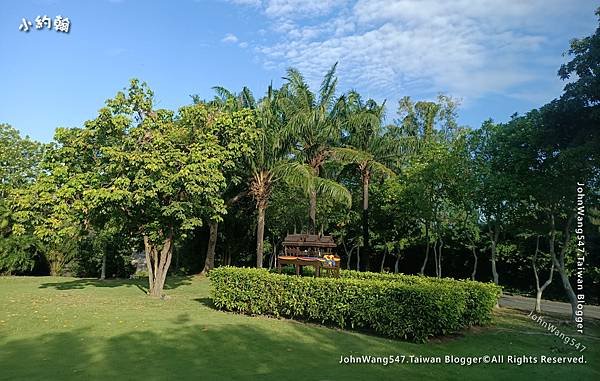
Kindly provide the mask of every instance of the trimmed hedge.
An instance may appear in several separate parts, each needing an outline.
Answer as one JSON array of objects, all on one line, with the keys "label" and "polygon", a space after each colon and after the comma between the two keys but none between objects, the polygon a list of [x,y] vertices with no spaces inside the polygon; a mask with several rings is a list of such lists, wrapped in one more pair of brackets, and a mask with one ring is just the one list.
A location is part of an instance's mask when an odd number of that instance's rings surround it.
[{"label": "trimmed hedge", "polygon": [[345,271],[341,278],[324,278],[302,277],[271,273],[264,269],[221,267],[210,271],[210,294],[216,308],[253,315],[266,315],[313,321],[334,325],[344,328],[369,328],[381,335],[415,341],[425,341],[428,337],[442,335],[457,331],[472,324],[480,324],[489,320],[499,292],[499,288],[473,282],[464,282],[444,280],[405,280],[392,274],[358,275]]},{"label": "trimmed hedge", "polygon": [[424,285],[422,284],[439,285],[447,285],[463,289],[466,294],[466,309],[463,318],[467,326],[474,325],[482,325],[488,323],[491,319],[491,311],[496,304],[501,293],[501,288],[493,283],[485,283],[469,280],[458,280],[450,278],[439,278],[411,275],[388,273],[382,273],[362,272],[351,270],[344,270],[340,272],[342,278],[370,280],[375,279],[389,281],[397,281],[409,284]]}]

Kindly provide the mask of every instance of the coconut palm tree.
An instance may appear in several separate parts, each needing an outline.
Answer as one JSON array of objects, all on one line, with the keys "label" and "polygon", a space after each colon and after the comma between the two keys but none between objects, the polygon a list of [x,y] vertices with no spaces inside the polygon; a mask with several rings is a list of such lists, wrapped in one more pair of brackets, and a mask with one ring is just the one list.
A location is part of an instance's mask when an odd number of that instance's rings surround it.
[{"label": "coconut palm tree", "polygon": [[349,199],[349,192],[341,185],[329,179],[319,178],[324,164],[331,155],[332,149],[340,143],[343,123],[342,114],[344,102],[344,96],[336,98],[335,93],[337,81],[335,74],[337,63],[326,73],[317,96],[310,89],[301,73],[296,69],[292,68],[288,69],[285,84],[282,89],[286,93],[282,98],[281,106],[286,116],[285,131],[286,136],[295,140],[292,154],[298,162],[305,164],[312,174],[313,180],[307,183],[309,200],[309,231],[314,234],[316,230],[316,219],[317,193],[323,193],[337,199]]},{"label": "coconut palm tree", "polygon": [[[291,150],[296,143],[296,137],[288,132],[285,128],[288,116],[281,107],[288,93],[285,89],[277,90],[270,85],[265,96],[257,102],[251,91],[245,86],[238,95],[222,87],[214,87],[217,96],[210,102],[220,108],[234,111],[243,108],[250,108],[255,110],[257,121],[257,126],[261,133],[259,141],[254,148],[254,155],[247,157],[247,192],[256,201],[257,215],[256,247],[257,261],[257,267],[262,267],[264,246],[264,231],[266,215],[266,211],[273,189],[278,183],[284,182],[297,186],[308,194],[313,190],[349,205],[351,201],[350,193],[342,186],[330,180],[316,177],[310,167],[294,160]],[[209,240],[209,252],[214,251],[214,238]],[[216,230],[216,222],[211,224],[211,233]]]},{"label": "coconut palm tree", "polygon": [[355,91],[350,91],[346,97],[344,107],[345,130],[343,136],[344,147],[333,148],[333,158],[354,167],[361,177],[362,191],[362,225],[363,245],[361,262],[364,269],[368,269],[368,262],[370,253],[369,240],[369,186],[373,176],[391,176],[395,173],[386,165],[393,162],[400,152],[398,142],[385,135],[382,126],[385,102],[380,105],[372,99],[364,102],[359,94]]},{"label": "coconut palm tree", "polygon": [[[266,209],[275,184],[283,179],[292,172],[287,158],[290,144],[283,139],[282,130],[284,116],[279,107],[280,92],[276,90],[270,85],[265,96],[257,106],[257,124],[262,132],[260,140],[255,147],[255,154],[248,158],[248,164],[250,172],[248,187],[250,194],[256,203],[257,213],[257,228],[256,237],[257,241],[256,252],[258,269],[262,267],[264,247],[264,233]],[[251,96],[245,99],[254,99]]]},{"label": "coconut palm tree", "polygon": [[280,182],[284,182],[295,185],[309,194],[320,193],[342,202],[349,206],[351,201],[351,195],[343,186],[330,180],[315,176],[314,172],[310,166],[293,160],[291,150],[297,143],[296,138],[286,130],[286,121],[288,117],[281,106],[286,101],[287,91],[283,90],[275,90],[269,85],[266,96],[259,102],[256,108],[258,126],[262,132],[260,141],[255,147],[255,154],[247,159],[250,173],[248,189],[250,194],[256,202],[257,214],[257,267],[262,267],[265,218],[266,210],[274,187]]}]

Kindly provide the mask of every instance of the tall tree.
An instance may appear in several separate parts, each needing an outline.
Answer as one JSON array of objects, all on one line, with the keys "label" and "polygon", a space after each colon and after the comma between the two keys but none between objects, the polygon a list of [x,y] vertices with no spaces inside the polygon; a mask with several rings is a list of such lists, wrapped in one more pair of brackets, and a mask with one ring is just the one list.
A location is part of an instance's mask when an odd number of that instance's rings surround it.
[{"label": "tall tree", "polygon": [[284,138],[283,129],[285,120],[280,105],[282,93],[270,85],[265,96],[257,106],[257,120],[259,129],[261,133],[253,155],[247,157],[247,162],[250,172],[248,188],[250,193],[256,203],[257,217],[256,242],[256,264],[259,269],[263,266],[265,221],[266,212],[274,187],[282,180],[289,180],[297,171],[298,167],[291,164],[288,156],[293,142]]},{"label": "tall tree", "polygon": [[[585,106],[595,106],[600,105],[600,24],[593,35],[578,39],[573,39],[570,44],[570,48],[567,53],[573,57],[568,63],[561,65],[558,74],[561,79],[567,80],[573,77],[578,79],[565,85],[563,97],[564,100],[574,100]],[[595,13],[600,22],[600,6]]]},{"label": "tall tree", "polygon": [[[75,135],[64,129],[57,129],[57,143],[48,148],[40,165],[41,170],[35,182],[26,187],[12,191],[10,203],[14,220],[12,231],[15,235],[25,237],[30,233],[36,238],[35,244],[46,259],[49,265],[50,274],[54,276],[60,276],[66,265],[72,261],[76,253],[76,245],[85,232],[86,224],[80,222],[85,220],[86,204],[83,198],[84,185],[96,176],[69,171],[72,163],[84,164],[78,157],[66,158],[68,149],[59,145],[71,139]],[[74,156],[78,153],[75,150],[69,153]]]},{"label": "tall tree", "polygon": [[[239,191],[244,179],[245,158],[253,155],[255,145],[258,140],[259,133],[256,129],[255,101],[249,89],[244,87],[240,94],[236,94],[222,87],[213,87],[218,95],[212,101],[204,102],[197,96],[192,96],[195,105],[201,105],[208,110],[210,115],[199,118],[195,115],[183,120],[193,131],[204,128],[207,123],[212,126],[213,132],[218,138],[219,144],[225,148],[226,156],[222,163],[221,172],[225,175],[226,185],[222,193],[226,208],[230,208],[246,194],[246,191]],[[209,236],[207,252],[204,265],[201,274],[205,274],[214,268],[219,222],[221,218],[213,215],[209,220]]]},{"label": "tall tree", "polygon": [[520,196],[519,189],[519,179],[523,174],[523,165],[528,159],[519,147],[519,142],[523,137],[515,130],[506,129],[503,125],[496,124],[489,120],[484,123],[479,130],[474,131],[473,159],[476,182],[476,192],[473,194],[480,209],[484,230],[490,243],[490,258],[493,280],[495,284],[499,284],[499,277],[497,268],[498,248],[501,233],[514,219],[519,207]]},{"label": "tall tree", "polygon": [[[281,102],[286,118],[286,132],[289,137],[296,140],[296,146],[293,152],[300,162],[306,164],[315,177],[319,176],[326,161],[331,155],[333,147],[339,145],[343,120],[343,98],[336,98],[335,94],[337,81],[335,74],[337,63],[327,72],[322,82],[318,95],[313,94],[300,72],[293,68],[287,70],[286,83],[282,90],[286,93]],[[350,200],[351,198],[347,190],[336,182],[323,179],[314,182],[308,191],[309,201],[309,231],[316,234],[317,193],[322,192],[338,199]]]},{"label": "tall tree", "polygon": [[[78,201],[76,210],[81,210],[89,223],[94,224],[98,215],[109,215],[119,220],[143,240],[149,278],[149,295],[161,296],[172,257],[174,240],[202,224],[203,216],[216,219],[224,210],[224,203],[220,195],[226,183],[221,168],[229,158],[225,147],[221,146],[217,134],[219,117],[229,121],[227,116],[214,115],[202,105],[183,106],[176,117],[172,111],[153,109],[153,94],[144,83],[133,79],[128,89],[109,100],[96,119],[86,123],[85,128],[67,130],[57,135],[58,145],[56,166],[46,174],[50,180],[62,176],[71,187],[61,186],[56,194],[66,193]],[[79,164],[96,162],[97,154],[101,156],[100,167],[83,166]],[[93,136],[106,136],[93,144],[87,144]],[[58,206],[64,210],[73,209],[73,205],[62,203]]]},{"label": "tall tree", "polygon": [[403,135],[417,136],[424,140],[429,140],[436,135],[440,135],[447,140],[451,138],[457,126],[456,117],[456,112],[459,102],[451,97],[443,94],[439,94],[435,101],[414,101],[408,96],[403,97],[399,102],[398,112],[399,118],[396,123]]},{"label": "tall tree", "polygon": [[391,163],[399,151],[400,144],[386,136],[382,127],[384,115],[384,104],[378,105],[372,98],[365,102],[356,91],[352,91],[347,94],[344,111],[345,125],[343,137],[344,147],[336,147],[332,149],[333,158],[352,165],[360,175],[362,190],[362,227],[363,243],[361,263],[364,271],[369,269],[370,254],[371,256],[369,233],[369,187],[373,176],[390,176],[395,174],[386,164]]},{"label": "tall tree", "polygon": [[18,131],[8,124],[0,123],[0,273],[20,273],[29,271],[33,268],[38,250],[36,248],[36,240],[31,231],[17,236],[13,234],[14,217],[13,212],[15,198],[10,196],[31,185],[35,180],[39,173],[44,150],[44,145],[30,139],[26,136],[22,137]]},{"label": "tall tree", "polygon": [[[568,53],[573,56],[570,62],[560,67],[559,76],[564,80],[576,75],[578,80],[566,84],[562,98],[553,101],[538,110],[534,110],[523,117],[511,122],[527,125],[531,140],[529,151],[534,153],[534,159],[529,162],[527,167],[528,173],[523,179],[532,189],[531,195],[538,206],[539,214],[546,218],[549,229],[549,250],[552,261],[561,278],[563,287],[572,307],[572,320],[576,319],[578,301],[569,277],[570,273],[567,256],[575,252],[569,245],[575,222],[583,224],[585,207],[578,205],[576,190],[579,187],[592,190],[600,188],[600,135],[598,135],[598,126],[600,122],[600,79],[599,74],[600,26],[593,35],[585,38],[572,40]],[[586,205],[598,205],[598,192],[590,191],[586,200]],[[596,12],[600,22],[600,8]]]},{"label": "tall tree", "polygon": [[0,202],[6,198],[10,189],[22,187],[34,181],[39,171],[39,165],[42,158],[44,145],[32,140],[27,136],[21,137],[19,131],[7,124],[0,123]]}]

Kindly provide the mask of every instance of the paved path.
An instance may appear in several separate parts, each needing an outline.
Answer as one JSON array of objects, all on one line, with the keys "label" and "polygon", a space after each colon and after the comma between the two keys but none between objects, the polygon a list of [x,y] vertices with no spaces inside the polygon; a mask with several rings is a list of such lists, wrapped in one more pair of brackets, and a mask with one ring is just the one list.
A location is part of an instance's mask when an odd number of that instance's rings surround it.
[{"label": "paved path", "polygon": [[[527,311],[532,311],[535,305],[535,298],[519,296],[503,295],[500,300],[499,305],[502,307],[512,308]],[[571,306],[569,303],[550,301],[542,299],[541,304],[542,311],[545,312],[566,315],[571,316]],[[600,306],[586,305],[584,307],[584,318],[591,318],[600,319]]]}]

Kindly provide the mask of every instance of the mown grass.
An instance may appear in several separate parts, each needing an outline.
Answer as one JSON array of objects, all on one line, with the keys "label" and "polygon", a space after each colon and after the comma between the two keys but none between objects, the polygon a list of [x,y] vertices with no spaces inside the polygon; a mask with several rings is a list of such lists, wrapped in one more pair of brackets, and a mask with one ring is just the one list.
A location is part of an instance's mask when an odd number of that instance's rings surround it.
[{"label": "mown grass", "polygon": [[581,354],[541,328],[523,313],[501,308],[495,312],[493,326],[473,329],[451,337],[435,339],[426,344],[416,344],[382,338],[363,333],[346,331],[288,320],[246,316],[214,310],[208,297],[208,281],[202,277],[174,278],[169,281],[166,300],[153,299],[144,295],[145,281],[117,280],[102,281],[87,279],[38,277],[0,277],[0,380],[138,380],[447,380],[551,380],[566,379],[589,380],[600,379],[600,324],[596,321],[587,321],[585,337],[578,335],[566,324],[548,316],[547,320],[559,324],[562,331],[576,338],[588,347],[584,353],[587,363],[583,365],[496,364],[464,366],[442,364],[340,365],[340,355],[479,356],[496,354],[538,356],[575,356]]}]

